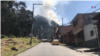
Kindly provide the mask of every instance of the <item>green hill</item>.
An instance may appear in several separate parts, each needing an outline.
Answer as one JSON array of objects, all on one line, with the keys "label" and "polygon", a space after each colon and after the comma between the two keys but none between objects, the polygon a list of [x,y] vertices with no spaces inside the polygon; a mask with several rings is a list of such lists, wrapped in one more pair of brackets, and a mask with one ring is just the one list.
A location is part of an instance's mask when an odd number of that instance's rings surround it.
[{"label": "green hill", "polygon": [[[37,15],[39,16],[35,16],[35,22],[33,23],[34,25],[34,36],[38,35],[38,28],[39,30],[39,36],[41,31],[40,32],[41,29],[41,25],[43,28],[43,38],[44,38],[48,39],[53,31],[53,28],[56,26],[60,26],[58,24],[53,21],[51,21],[51,25],[49,25],[48,21],[45,17],[41,16]],[[40,36],[39,37],[40,39]]]}]

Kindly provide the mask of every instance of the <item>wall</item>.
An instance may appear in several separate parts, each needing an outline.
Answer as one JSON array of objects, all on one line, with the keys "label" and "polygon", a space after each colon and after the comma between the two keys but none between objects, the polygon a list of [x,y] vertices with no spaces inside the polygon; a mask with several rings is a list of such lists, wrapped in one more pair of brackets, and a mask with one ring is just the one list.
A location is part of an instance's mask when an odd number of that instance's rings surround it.
[{"label": "wall", "polygon": [[[84,29],[83,27],[84,31],[85,42],[86,41],[91,40],[96,38],[95,28],[97,29],[97,27],[95,27],[97,25],[89,24],[88,25],[84,25]],[[93,30],[94,35],[92,36],[91,37],[90,31]],[[96,30],[96,32],[97,32],[97,31]]]},{"label": "wall", "polygon": [[[57,34],[61,34],[61,42],[64,43],[62,42],[66,43],[67,39],[67,38],[66,34],[71,31],[72,31],[72,25],[68,25],[70,26],[60,26],[58,31],[60,32]],[[68,38],[70,38],[69,36]],[[62,37],[62,35],[63,35],[63,36]]]},{"label": "wall", "polygon": [[69,44],[74,44],[75,43],[74,39],[74,35],[72,33],[74,32],[71,31],[67,33],[66,33],[64,37],[64,43]]},{"label": "wall", "polygon": [[73,33],[74,33],[78,30],[83,27],[83,22],[82,15],[76,15],[79,16],[75,19],[79,21],[77,21],[78,23],[74,28],[74,25],[72,21]]}]

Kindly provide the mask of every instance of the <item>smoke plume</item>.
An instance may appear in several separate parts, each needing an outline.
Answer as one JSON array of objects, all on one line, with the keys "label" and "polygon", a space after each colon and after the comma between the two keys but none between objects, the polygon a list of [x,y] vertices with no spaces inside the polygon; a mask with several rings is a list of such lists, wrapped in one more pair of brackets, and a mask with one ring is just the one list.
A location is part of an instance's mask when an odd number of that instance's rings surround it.
[{"label": "smoke plume", "polygon": [[41,7],[39,14],[40,15],[47,18],[45,19],[48,21],[49,25],[53,25],[51,23],[52,20],[56,22],[58,24],[60,23],[58,22],[56,14],[52,11],[52,8],[54,8],[54,2],[56,1],[50,0],[44,0],[46,1],[43,0],[43,5]]}]

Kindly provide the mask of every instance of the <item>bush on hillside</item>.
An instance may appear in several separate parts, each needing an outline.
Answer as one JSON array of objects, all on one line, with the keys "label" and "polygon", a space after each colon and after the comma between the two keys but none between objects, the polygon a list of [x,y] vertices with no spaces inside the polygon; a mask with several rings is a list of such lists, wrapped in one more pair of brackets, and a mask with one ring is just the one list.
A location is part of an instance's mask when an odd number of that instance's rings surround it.
[{"label": "bush on hillside", "polygon": [[12,38],[17,38],[13,35],[9,36]]},{"label": "bush on hillside", "polygon": [[8,36],[1,34],[1,38],[8,38]]}]

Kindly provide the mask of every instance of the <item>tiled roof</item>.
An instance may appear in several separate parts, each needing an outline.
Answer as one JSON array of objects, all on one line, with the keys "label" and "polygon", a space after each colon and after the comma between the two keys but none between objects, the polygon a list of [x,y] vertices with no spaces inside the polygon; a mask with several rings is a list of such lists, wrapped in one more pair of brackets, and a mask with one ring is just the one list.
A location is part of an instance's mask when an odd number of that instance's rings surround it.
[{"label": "tiled roof", "polygon": [[59,28],[58,32],[62,34],[66,34],[68,32],[72,30],[72,26],[70,25],[68,26],[59,26]]},{"label": "tiled roof", "polygon": [[83,18],[81,19],[86,19],[90,17],[91,18],[92,18],[99,13],[100,13],[100,12],[95,12],[93,13],[78,13],[71,22],[71,23],[75,20],[76,20],[77,17],[81,15]]}]

